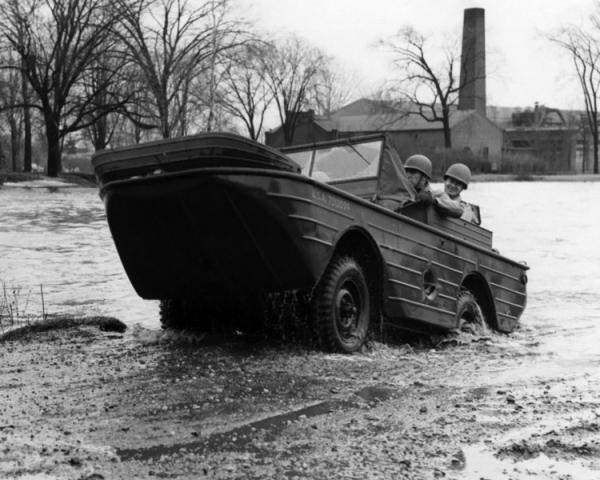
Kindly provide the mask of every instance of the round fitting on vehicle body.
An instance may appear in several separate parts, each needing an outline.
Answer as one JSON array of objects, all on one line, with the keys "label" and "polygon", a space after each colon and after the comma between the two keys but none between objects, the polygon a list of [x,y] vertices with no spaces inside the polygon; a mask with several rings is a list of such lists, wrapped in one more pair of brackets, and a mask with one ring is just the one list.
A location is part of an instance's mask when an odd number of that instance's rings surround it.
[{"label": "round fitting on vehicle body", "polygon": [[438,289],[437,277],[432,269],[429,268],[424,271],[423,276],[423,291],[426,299],[433,301],[437,297]]}]

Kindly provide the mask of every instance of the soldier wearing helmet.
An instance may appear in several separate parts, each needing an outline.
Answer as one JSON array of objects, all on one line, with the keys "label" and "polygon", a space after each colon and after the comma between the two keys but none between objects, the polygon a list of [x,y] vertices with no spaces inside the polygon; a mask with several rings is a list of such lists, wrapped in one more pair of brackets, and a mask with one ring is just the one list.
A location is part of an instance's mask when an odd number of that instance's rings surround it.
[{"label": "soldier wearing helmet", "polygon": [[463,190],[467,189],[471,178],[471,172],[468,166],[462,163],[457,163],[450,165],[444,176],[444,191],[434,194],[434,205],[437,210],[449,216],[459,217],[467,221],[474,221],[475,216],[470,205],[462,200],[460,196]]},{"label": "soldier wearing helmet", "polygon": [[404,166],[408,179],[415,189],[416,193],[415,200],[411,203],[432,204],[433,198],[429,184],[432,174],[432,162],[424,155],[416,154],[409,157],[404,164]]},{"label": "soldier wearing helmet", "polygon": [[430,205],[434,202],[429,182],[432,172],[432,163],[426,156],[418,154],[410,156],[403,165],[395,150],[389,149],[383,163],[379,181],[378,190],[373,199],[377,204],[394,211],[399,211],[404,208],[414,205]]}]

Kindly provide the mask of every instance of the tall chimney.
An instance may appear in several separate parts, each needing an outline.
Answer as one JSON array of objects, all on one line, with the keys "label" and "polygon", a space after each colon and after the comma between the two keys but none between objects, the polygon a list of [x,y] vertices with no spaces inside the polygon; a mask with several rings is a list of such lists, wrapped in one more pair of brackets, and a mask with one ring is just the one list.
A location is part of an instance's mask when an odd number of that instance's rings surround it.
[{"label": "tall chimney", "polygon": [[463,33],[461,59],[460,86],[458,106],[459,110],[474,110],[485,117],[486,113],[486,79],[485,56],[485,12],[483,8],[470,8],[464,10]]}]

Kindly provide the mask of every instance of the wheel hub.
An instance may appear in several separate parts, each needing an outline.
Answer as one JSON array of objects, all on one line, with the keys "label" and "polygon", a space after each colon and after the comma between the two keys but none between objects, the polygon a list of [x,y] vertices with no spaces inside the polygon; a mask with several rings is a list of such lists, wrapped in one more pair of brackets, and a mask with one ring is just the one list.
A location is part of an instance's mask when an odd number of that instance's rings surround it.
[{"label": "wheel hub", "polygon": [[357,326],[358,312],[359,311],[355,297],[351,291],[347,288],[341,288],[338,294],[336,304],[338,312],[337,319],[338,317],[338,323],[342,330],[347,332]]}]

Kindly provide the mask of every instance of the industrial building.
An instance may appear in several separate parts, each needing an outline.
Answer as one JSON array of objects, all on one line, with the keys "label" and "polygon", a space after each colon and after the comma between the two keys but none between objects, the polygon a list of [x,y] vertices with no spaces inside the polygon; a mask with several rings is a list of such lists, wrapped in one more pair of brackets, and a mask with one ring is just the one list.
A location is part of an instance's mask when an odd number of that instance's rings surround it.
[{"label": "industrial building", "polygon": [[[592,168],[590,143],[581,112],[567,112],[537,104],[530,108],[488,106],[486,100],[485,29],[485,11],[479,7],[464,10],[461,76],[462,89],[450,115],[452,150],[444,149],[444,134],[441,122],[429,122],[417,114],[415,105],[362,98],[347,105],[327,116],[316,116],[313,111],[301,112],[294,134],[293,144],[301,144],[378,132],[384,132],[389,136],[403,158],[415,153],[423,153],[430,156],[441,169],[458,158],[468,163],[478,164],[480,170],[501,171],[504,164],[522,164],[524,169],[542,172],[588,172]],[[276,147],[284,145],[282,128],[266,133],[265,143]],[[476,52],[468,56],[464,52]]]}]

